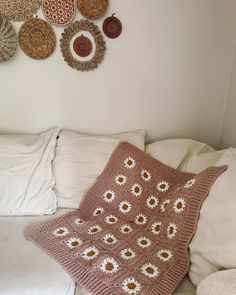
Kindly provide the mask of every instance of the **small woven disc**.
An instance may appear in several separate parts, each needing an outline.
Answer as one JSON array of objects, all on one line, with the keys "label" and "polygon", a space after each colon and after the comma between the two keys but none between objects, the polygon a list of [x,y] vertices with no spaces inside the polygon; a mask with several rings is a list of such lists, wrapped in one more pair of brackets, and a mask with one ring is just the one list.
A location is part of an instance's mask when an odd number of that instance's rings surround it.
[{"label": "small woven disc", "polygon": [[83,35],[81,35],[74,40],[73,44],[73,48],[76,54],[82,57],[87,57],[92,51],[92,43],[89,38],[88,38]]},{"label": "small woven disc", "polygon": [[73,19],[75,17],[76,11],[76,0],[43,0],[43,12],[47,20],[52,24],[56,26],[65,26],[69,24]]},{"label": "small woven disc", "polygon": [[45,21],[41,19],[36,18],[32,18],[24,23],[20,28],[19,37],[19,42],[22,49],[26,55],[35,59],[43,59],[51,55],[55,49],[56,43],[56,37],[54,32],[51,26]]},{"label": "small woven disc", "polygon": [[97,19],[103,16],[107,10],[108,6],[108,0],[77,0],[77,4],[78,8],[83,15],[87,18],[90,19]]},{"label": "small woven disc", "polygon": [[15,54],[17,46],[17,35],[15,30],[9,20],[0,16],[0,62],[4,62],[8,60]]},{"label": "small woven disc", "polygon": [[117,17],[114,17],[113,15],[110,17],[106,18],[103,24],[103,30],[106,36],[113,39],[118,37],[121,34],[122,30],[122,25],[120,21]]},{"label": "small woven disc", "polygon": [[2,15],[11,20],[16,21],[24,21],[28,19],[33,17],[33,13],[34,15],[40,7],[41,5],[42,0],[0,0],[0,15]]}]

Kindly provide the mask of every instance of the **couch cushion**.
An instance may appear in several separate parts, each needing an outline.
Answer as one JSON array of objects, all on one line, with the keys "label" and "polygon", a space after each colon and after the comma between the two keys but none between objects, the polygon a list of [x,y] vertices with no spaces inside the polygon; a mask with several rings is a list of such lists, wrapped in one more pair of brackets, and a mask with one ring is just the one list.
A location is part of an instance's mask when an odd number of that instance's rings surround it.
[{"label": "couch cushion", "polygon": [[[25,228],[35,222],[39,222],[49,218],[44,216],[38,217],[28,217],[0,217],[1,228],[0,233],[0,294],[3,295],[55,295],[67,295],[74,294],[74,283],[61,267],[52,259],[38,248],[28,241],[23,236],[23,232]],[[58,216],[71,210],[61,210],[55,215]]]}]

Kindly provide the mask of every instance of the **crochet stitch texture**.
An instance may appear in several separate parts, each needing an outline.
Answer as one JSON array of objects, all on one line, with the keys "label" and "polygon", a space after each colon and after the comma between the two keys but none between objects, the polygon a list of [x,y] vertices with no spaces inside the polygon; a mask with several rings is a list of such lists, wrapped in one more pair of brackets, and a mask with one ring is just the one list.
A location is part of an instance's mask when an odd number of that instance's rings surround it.
[{"label": "crochet stitch texture", "polygon": [[73,279],[96,295],[170,295],[176,288],[189,269],[189,262],[188,245],[196,229],[200,208],[216,178],[225,170],[226,166],[209,168],[198,175],[180,172],[167,166],[128,143],[121,143],[113,153],[107,165],[94,186],[90,189],[81,205],[80,209],[49,221],[29,227],[25,232],[25,237],[32,241],[60,263]]}]

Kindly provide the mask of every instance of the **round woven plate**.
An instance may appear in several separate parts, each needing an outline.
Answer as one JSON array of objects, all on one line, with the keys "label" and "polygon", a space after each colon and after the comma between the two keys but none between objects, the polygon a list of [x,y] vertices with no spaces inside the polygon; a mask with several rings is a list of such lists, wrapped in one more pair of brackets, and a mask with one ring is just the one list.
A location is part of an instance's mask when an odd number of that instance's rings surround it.
[{"label": "round woven plate", "polygon": [[24,21],[32,17],[37,11],[40,8],[42,0],[0,0],[0,15],[2,15],[11,20],[16,21]]},{"label": "round woven plate", "polygon": [[108,6],[108,0],[77,0],[77,4],[78,8],[80,11],[86,18],[95,20],[103,16],[107,10]]},{"label": "round woven plate", "polygon": [[65,26],[69,24],[73,19],[75,17],[76,11],[76,0],[43,0],[43,12],[47,20],[52,24],[56,26]]},{"label": "round woven plate", "polygon": [[106,36],[113,39],[118,37],[121,34],[122,30],[122,25],[120,21],[117,17],[114,17],[114,13],[111,17],[106,18],[103,24],[103,30]]},{"label": "round woven plate", "polygon": [[73,43],[73,48],[76,54],[82,57],[86,57],[90,55],[92,51],[92,43],[89,38],[85,37],[82,33],[82,35],[76,38]]},{"label": "round woven plate", "polygon": [[56,43],[56,37],[54,32],[51,26],[45,21],[41,19],[36,18],[32,18],[24,23],[21,27],[19,33],[19,42],[22,49],[26,55],[35,59],[43,59],[51,55],[55,49]]},{"label": "round woven plate", "polygon": [[[98,64],[100,64],[104,58],[106,48],[102,33],[97,26],[87,20],[81,20],[73,23],[66,27],[62,35],[60,42],[61,51],[63,55],[64,59],[71,67],[76,69],[80,71],[90,71],[98,67]],[[95,52],[92,58],[88,61],[81,61],[76,59],[73,55],[70,49],[70,43],[72,39],[75,35],[81,31],[85,31],[89,32],[94,39],[95,44],[96,48]]]},{"label": "round woven plate", "polygon": [[8,60],[15,54],[17,46],[17,35],[15,30],[9,20],[0,16],[0,62],[4,62]]}]

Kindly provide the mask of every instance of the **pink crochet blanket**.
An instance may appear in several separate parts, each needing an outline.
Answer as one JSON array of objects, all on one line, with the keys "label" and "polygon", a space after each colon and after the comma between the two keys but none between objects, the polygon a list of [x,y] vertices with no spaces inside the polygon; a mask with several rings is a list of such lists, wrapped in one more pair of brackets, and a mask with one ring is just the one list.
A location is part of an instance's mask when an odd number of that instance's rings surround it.
[{"label": "pink crochet blanket", "polygon": [[128,143],[121,143],[112,155],[109,162],[103,172],[98,178],[96,183],[88,192],[79,210],[70,213],[43,223],[32,226],[25,231],[26,238],[32,241],[59,262],[75,281],[97,295],[125,295],[129,294],[146,295],[169,295],[174,291],[189,269],[189,262],[188,245],[196,229],[200,208],[216,178],[224,171],[227,167],[211,167],[197,175],[177,171],[154,159]]}]

